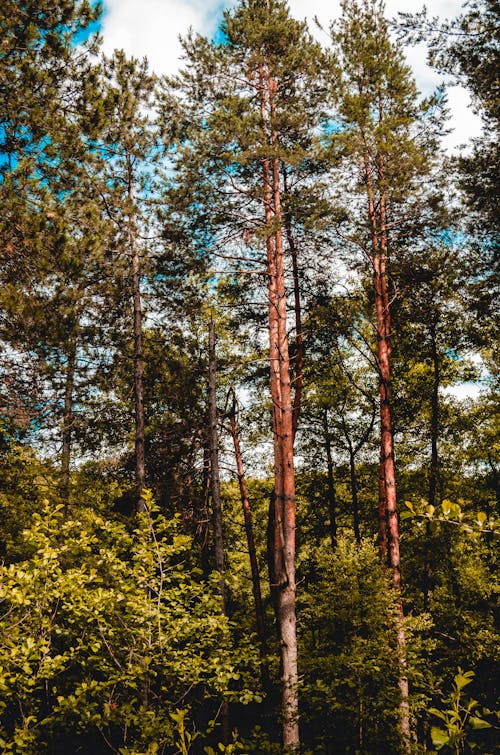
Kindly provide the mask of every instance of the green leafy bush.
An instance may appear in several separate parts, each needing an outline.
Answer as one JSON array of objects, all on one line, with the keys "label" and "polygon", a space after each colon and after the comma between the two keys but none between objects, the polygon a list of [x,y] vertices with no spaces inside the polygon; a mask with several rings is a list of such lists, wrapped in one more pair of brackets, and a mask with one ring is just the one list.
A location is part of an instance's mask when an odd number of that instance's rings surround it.
[{"label": "green leafy bush", "polygon": [[443,699],[443,709],[431,708],[428,712],[440,720],[440,726],[432,726],[431,731],[432,742],[437,749],[458,754],[464,751],[467,743],[470,750],[475,749],[477,743],[471,741],[470,735],[477,731],[491,728],[491,724],[483,716],[488,715],[490,711],[481,711],[477,701],[469,697],[463,692],[464,688],[472,682],[475,674],[471,671],[463,671],[459,669],[454,679],[451,694]]},{"label": "green leafy bush", "polygon": [[174,751],[178,727],[171,715],[182,709],[190,712],[184,727],[202,728],[216,716],[221,700],[253,700],[253,693],[245,688],[238,665],[248,667],[254,661],[250,648],[242,648],[240,657],[231,646],[228,622],[221,614],[216,578],[207,584],[190,562],[191,539],[180,532],[177,518],[169,521],[159,515],[143,517],[134,533],[88,508],[80,510],[77,517],[65,519],[61,509],[47,503],[24,534],[30,555],[24,561],[0,568],[0,748],[6,753],[68,752],[68,747],[84,752],[148,753]]},{"label": "green leafy bush", "polygon": [[361,752],[366,753],[399,752],[398,713],[399,700],[397,659],[394,648],[396,618],[393,591],[380,566],[377,550],[372,541],[364,540],[358,546],[352,537],[342,534],[333,553],[328,539],[318,548],[301,554],[300,573],[305,580],[299,604],[300,635],[304,646],[301,654],[304,683],[300,693],[304,712],[302,732],[311,752]]}]

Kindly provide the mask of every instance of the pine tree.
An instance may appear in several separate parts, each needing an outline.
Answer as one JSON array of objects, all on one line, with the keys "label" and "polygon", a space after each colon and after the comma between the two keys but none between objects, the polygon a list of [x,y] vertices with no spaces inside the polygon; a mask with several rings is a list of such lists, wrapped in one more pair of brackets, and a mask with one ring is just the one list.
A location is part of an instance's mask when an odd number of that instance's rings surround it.
[{"label": "pine tree", "polygon": [[[89,66],[87,52],[89,45],[77,48],[75,43],[88,36],[101,11],[99,4],[69,0],[55,4],[43,2],[3,2],[0,12],[2,47],[0,51],[0,175],[0,194],[3,210],[0,226],[0,238],[5,251],[1,259],[1,280],[4,285],[3,302],[7,308],[3,320],[3,342],[23,351],[34,344],[39,367],[44,358],[41,354],[43,339],[33,337],[37,327],[43,328],[40,318],[45,314],[49,321],[47,329],[47,349],[59,348],[64,338],[56,313],[61,314],[62,298],[44,314],[42,301],[49,302],[55,291],[53,277],[43,292],[43,281],[56,274],[59,264],[62,277],[72,233],[70,227],[79,239],[73,246],[82,245],[82,234],[86,221],[83,209],[78,218],[65,213],[62,193],[67,191],[71,199],[75,186],[71,173],[78,174],[82,151],[79,129],[78,105],[82,81]],[[27,387],[28,369],[23,374],[9,369],[12,353],[8,346],[3,353],[5,379],[10,386],[17,385],[17,394],[11,393],[7,400],[18,404],[20,399],[36,426],[45,425],[43,415],[48,415],[41,392],[37,397],[34,383]],[[90,199],[80,191],[80,200],[91,214]],[[28,294],[24,315],[20,310],[21,291]],[[69,433],[65,432],[66,459]],[[25,315],[31,306],[32,310],[27,323]],[[14,291],[16,280],[19,284],[19,291]],[[18,378],[12,383],[11,375],[16,374]],[[95,47],[91,38],[90,47]]]},{"label": "pine tree", "polygon": [[187,38],[185,45],[190,66],[182,75],[182,85],[194,101],[188,118],[197,125],[189,130],[183,154],[183,168],[197,188],[190,209],[203,197],[206,222],[204,242],[208,251],[235,258],[242,257],[233,241],[239,234],[247,248],[245,266],[250,274],[255,270],[254,259],[267,281],[270,379],[274,446],[274,490],[271,515],[273,521],[272,578],[281,643],[283,678],[283,740],[285,747],[298,748],[298,683],[295,602],[295,497],[293,445],[294,435],[292,382],[288,330],[287,278],[285,268],[283,192],[283,176],[287,166],[299,166],[307,157],[313,127],[318,121],[326,90],[321,88],[323,54],[306,33],[304,25],[292,20],[283,2],[248,0],[226,15],[223,29],[224,43],[214,47],[201,38]]},{"label": "pine tree", "polygon": [[[74,443],[77,439],[84,446],[83,436],[92,399],[92,384],[102,359],[99,349],[103,331],[98,310],[105,297],[103,282],[105,252],[110,229],[95,196],[96,186],[92,179],[94,160],[82,137],[81,120],[77,114],[66,118],[60,117],[51,125],[50,144],[45,145],[43,159],[19,159],[2,184],[5,230],[10,240],[6,245],[8,251],[1,270],[2,283],[1,306],[3,314],[1,336],[6,349],[2,370],[6,380],[18,371],[17,363],[21,357],[24,362],[23,379],[31,404],[38,407],[35,418],[36,429],[56,441],[52,453],[60,462],[60,493],[63,501],[68,504],[70,467]],[[70,85],[76,92],[78,86],[76,78],[82,67],[78,66],[71,72],[75,79]]]},{"label": "pine tree", "polygon": [[[379,377],[380,437],[379,518],[379,545],[382,559],[387,561],[393,576],[394,587],[399,595],[401,590],[401,571],[395,471],[394,438],[391,399],[392,301],[394,295],[389,278],[391,249],[397,232],[402,233],[400,209],[410,198],[429,169],[431,151],[435,144],[434,138],[425,137],[425,130],[421,125],[426,111],[418,106],[416,88],[399,46],[391,41],[381,2],[366,1],[348,0],[342,4],[343,15],[338,25],[332,29],[335,46],[342,70],[339,86],[339,101],[340,128],[332,141],[349,161],[355,176],[355,188],[365,196],[365,210],[367,222],[364,249],[372,271],[376,335],[376,355]],[[399,597],[398,652],[401,666],[400,685],[402,698],[401,723],[405,744],[409,746],[410,732],[402,602]]]},{"label": "pine tree", "polygon": [[15,169],[17,161],[44,151],[49,144],[55,122],[71,110],[74,100],[76,80],[70,76],[70,70],[77,61],[85,58],[85,51],[75,49],[75,42],[88,35],[94,22],[99,18],[101,7],[99,3],[91,3],[86,0],[63,0],[55,4],[49,0],[30,0],[20,3],[15,0],[5,0],[0,10],[0,28],[2,40],[0,56],[0,142],[3,155],[1,166],[2,172]]},{"label": "pine tree", "polygon": [[426,8],[418,14],[401,13],[401,32],[409,42],[425,42],[428,48],[429,63],[441,73],[452,76],[454,81],[466,86],[472,95],[473,107],[482,117],[484,129],[482,136],[473,140],[473,153],[461,155],[458,161],[460,171],[459,182],[464,190],[472,215],[470,229],[474,236],[497,235],[498,195],[498,135],[500,120],[498,72],[499,62],[499,8],[495,0],[472,0],[462,5],[461,14],[450,20],[443,20],[437,17],[429,18]]},{"label": "pine tree", "polygon": [[101,196],[104,208],[114,228],[113,254],[115,300],[121,313],[128,300],[132,312],[128,327],[122,321],[124,345],[133,341],[132,358],[133,372],[135,432],[135,475],[137,512],[144,509],[142,494],[146,486],[144,380],[144,333],[143,294],[144,278],[148,273],[156,244],[152,240],[147,247],[142,239],[153,237],[152,226],[154,215],[152,211],[157,200],[154,167],[162,154],[162,141],[152,108],[155,83],[155,77],[149,74],[147,60],[127,59],[123,51],[116,51],[112,58],[104,58],[93,82],[93,88],[87,92],[87,99],[94,92],[95,102],[88,105],[88,127],[94,150],[101,157]]}]

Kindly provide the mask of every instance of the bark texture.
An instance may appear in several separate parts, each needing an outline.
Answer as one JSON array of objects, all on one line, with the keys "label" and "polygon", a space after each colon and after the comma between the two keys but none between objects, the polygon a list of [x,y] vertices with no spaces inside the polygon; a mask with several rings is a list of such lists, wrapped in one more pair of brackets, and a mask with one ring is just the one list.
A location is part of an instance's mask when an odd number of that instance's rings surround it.
[{"label": "bark texture", "polygon": [[273,406],[273,436],[275,485],[272,503],[274,507],[273,536],[273,563],[270,571],[275,581],[273,585],[281,645],[283,745],[285,749],[296,751],[299,746],[298,703],[298,676],[295,599],[295,489],[293,443],[294,439],[289,348],[287,325],[287,309],[283,239],[283,218],[281,204],[280,161],[278,157],[278,134],[276,128],[276,82],[262,64],[259,73],[262,124],[264,138],[270,149],[270,155],[262,160],[263,200],[266,226],[269,230],[267,245],[271,393]]},{"label": "bark texture", "polygon": [[[294,297],[295,329],[295,343],[296,349],[294,371],[294,389],[292,419],[293,440],[295,440],[299,422],[302,395],[303,381],[304,346],[300,289],[300,280],[297,249],[293,233],[290,212],[286,212],[283,217],[288,249],[292,264],[293,291]],[[283,183],[284,193],[288,196],[288,188],[286,178],[286,171],[283,171]]]},{"label": "bark texture", "polygon": [[[404,625],[404,615],[401,592],[401,568],[394,451],[390,390],[391,370],[391,308],[387,273],[388,253],[386,194],[384,190],[384,168],[380,154],[375,157],[375,173],[378,189],[377,201],[373,183],[371,158],[368,148],[364,160],[369,219],[371,231],[371,256],[376,317],[377,347],[377,361],[379,377],[380,444],[379,497],[378,517],[379,521],[379,545],[382,561],[387,564],[391,572],[397,603],[397,630],[396,645],[399,667],[399,686],[401,695],[400,722],[405,750],[410,751],[411,735],[408,696],[409,691],[406,656],[406,641]],[[383,120],[382,106],[379,102],[379,119]]]}]

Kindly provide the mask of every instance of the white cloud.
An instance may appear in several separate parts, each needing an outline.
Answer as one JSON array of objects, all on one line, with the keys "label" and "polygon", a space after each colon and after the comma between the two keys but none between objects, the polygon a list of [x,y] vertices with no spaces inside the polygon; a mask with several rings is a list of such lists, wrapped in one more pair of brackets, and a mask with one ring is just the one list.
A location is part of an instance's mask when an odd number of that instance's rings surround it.
[{"label": "white cloud", "polygon": [[106,0],[105,5],[105,12],[102,31],[103,35],[104,51],[109,55],[115,48],[124,49],[127,54],[141,58],[147,55],[152,69],[158,73],[174,73],[179,66],[179,59],[182,51],[178,36],[186,33],[189,27],[205,33],[210,31],[210,8],[200,0]]},{"label": "white cloud", "polygon": [[[466,143],[468,139],[477,136],[481,133],[481,119],[471,110],[469,93],[461,86],[448,87],[448,104],[451,118],[449,126],[452,130],[443,140],[443,146],[450,152],[454,151],[458,146]],[[312,20],[316,16],[322,27],[327,31],[331,20],[340,14],[340,2],[334,5],[326,0],[289,0],[291,12],[296,18],[309,20],[312,33],[321,42],[328,41],[325,32],[319,30]],[[443,77],[427,64],[427,55],[425,43],[406,48],[405,53],[407,60],[413,71],[419,90],[425,95],[430,95],[443,81]],[[427,5],[430,17],[453,18],[459,11],[460,5],[454,0],[431,0]],[[386,0],[386,15],[389,19],[396,18],[400,12],[416,12],[424,5],[423,0]]]},{"label": "white cloud", "polygon": [[481,393],[483,386],[480,384],[472,382],[466,382],[443,389],[443,394],[451,396],[461,401],[463,401],[468,399],[477,400]]},{"label": "white cloud", "polygon": [[[209,35],[214,34],[222,14],[221,8],[234,5],[236,0],[145,0],[105,0],[105,13],[103,24],[104,49],[108,54],[116,48],[123,48],[127,54],[139,57],[147,56],[152,69],[159,73],[173,73],[179,68],[181,49],[178,37],[185,34],[190,26],[197,32]],[[454,131],[443,141],[449,151],[480,133],[480,119],[472,112],[468,93],[462,87],[452,87],[448,95],[452,118],[450,125]],[[330,20],[340,12],[340,3],[331,4],[331,0],[289,0],[290,10],[295,17],[308,20],[315,36],[322,42],[327,42],[327,35],[314,27],[313,19],[316,15],[321,23],[327,30]],[[414,72],[418,87],[425,94],[429,94],[443,79],[426,64],[425,45],[407,49],[407,58]],[[458,13],[459,6],[456,0],[432,0],[427,3],[430,16],[453,17]],[[386,13],[389,18],[396,17],[398,12],[417,11],[423,4],[423,0],[386,0]]]},{"label": "white cloud", "polygon": [[471,98],[469,92],[462,87],[454,86],[447,89],[448,101],[448,105],[451,115],[450,125],[453,130],[450,134],[444,137],[442,141],[445,148],[449,151],[457,151],[458,147],[466,145],[469,139],[477,137],[481,134],[481,118],[472,110]]}]

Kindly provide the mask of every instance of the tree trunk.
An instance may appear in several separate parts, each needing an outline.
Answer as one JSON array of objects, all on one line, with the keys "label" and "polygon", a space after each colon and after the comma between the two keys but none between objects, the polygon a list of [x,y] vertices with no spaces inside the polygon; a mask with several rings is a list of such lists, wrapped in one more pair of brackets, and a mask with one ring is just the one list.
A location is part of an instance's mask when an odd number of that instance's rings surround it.
[{"label": "tree trunk", "polygon": [[429,505],[435,506],[437,491],[439,484],[439,456],[438,449],[439,427],[439,393],[440,381],[439,358],[437,347],[436,326],[433,322],[430,327],[431,349],[431,354],[433,369],[433,380],[431,400],[431,454],[429,484]]},{"label": "tree trunk", "polygon": [[[219,588],[221,599],[221,608],[223,615],[228,616],[227,595],[224,580],[225,565],[223,537],[222,512],[220,490],[218,419],[216,396],[216,349],[215,325],[211,317],[209,324],[209,408],[210,434],[210,459],[211,479],[212,515],[214,538],[214,553],[215,567],[221,576],[219,583]],[[231,737],[229,714],[229,703],[222,699],[220,709],[222,728],[222,740],[225,745],[229,744]]]},{"label": "tree trunk", "polygon": [[[132,289],[134,352],[133,357],[134,379],[135,442],[135,475],[136,491],[135,504],[136,514],[143,514],[147,512],[147,508],[143,495],[145,488],[145,429],[144,406],[143,371],[144,356],[143,351],[142,315],[141,289],[140,287],[141,269],[140,253],[137,241],[137,232],[135,220],[134,193],[134,178],[131,158],[128,152],[126,156],[127,168],[129,210],[128,236],[132,267]],[[150,677],[148,668],[144,667],[144,681],[140,687],[140,691],[143,708],[148,709],[150,690]],[[148,597],[150,592],[148,586],[144,584],[144,589]]]},{"label": "tree trunk", "polygon": [[[384,564],[386,556],[396,594],[397,612],[397,630],[396,645],[399,667],[399,686],[401,695],[400,722],[405,751],[409,751],[411,744],[411,736],[408,699],[409,691],[406,663],[406,642],[404,624],[404,615],[401,594],[401,572],[398,519],[390,388],[391,325],[390,300],[387,273],[388,248],[385,192],[381,188],[377,202],[375,202],[369,151],[365,155],[365,177],[367,192],[369,218],[372,236],[371,244],[376,317],[377,345],[377,358],[379,377],[380,424],[379,521],[379,548]],[[384,187],[384,173],[381,158],[377,156],[377,177],[379,186]],[[383,519],[382,500],[385,504],[385,523]],[[382,110],[379,115],[382,122]]]},{"label": "tree trunk", "polygon": [[326,407],[323,411],[323,426],[325,446],[327,461],[328,506],[330,524],[330,537],[333,550],[335,551],[337,544],[336,500],[334,476],[333,472],[334,468],[332,454],[331,443],[328,422],[328,415]]},{"label": "tree trunk", "polygon": [[349,446],[350,482],[353,519],[353,527],[356,541],[359,545],[361,543],[360,526],[359,513],[358,490],[357,477],[356,473],[355,454],[351,443]]},{"label": "tree trunk", "polygon": [[358,488],[356,470],[356,455],[368,437],[371,430],[368,429],[355,448],[354,446],[346,422],[343,408],[341,411],[341,421],[343,433],[346,442],[349,455],[350,478],[351,498],[353,517],[353,528],[356,541],[359,545],[361,541],[360,530],[358,492]]},{"label": "tree trunk", "polygon": [[[431,419],[430,423],[431,437],[431,452],[428,500],[429,505],[435,507],[439,480],[439,462],[438,445],[439,423],[439,396],[440,376],[435,323],[432,323],[430,327],[431,351],[433,370],[433,379],[431,399]],[[423,577],[423,603],[424,611],[428,611],[430,607],[430,594],[432,578],[432,550],[430,540],[430,522],[427,520],[425,535],[425,561]]]},{"label": "tree trunk", "polygon": [[205,435],[203,443],[203,462],[201,499],[196,506],[195,515],[196,538],[200,544],[201,558],[201,567],[206,578],[207,578],[210,572],[210,558],[209,535],[210,531],[209,520],[210,475],[210,445],[209,440]]},{"label": "tree trunk", "polygon": [[67,364],[65,380],[64,407],[63,413],[62,434],[61,473],[60,495],[63,504],[66,510],[69,502],[70,472],[72,441],[72,433],[74,417],[73,414],[73,397],[76,362],[76,340],[74,337],[69,344],[69,352],[67,356]]},{"label": "tree trunk", "polygon": [[[276,286],[278,317],[279,351],[279,364],[282,418],[282,434],[279,439],[283,464],[282,498],[281,509],[283,514],[284,563],[287,580],[279,594],[279,621],[282,645],[283,689],[283,744],[285,749],[297,750],[299,746],[298,707],[298,671],[295,598],[296,591],[295,576],[295,488],[293,442],[293,413],[291,395],[291,378],[287,324],[287,308],[285,284],[285,272],[283,248],[279,159],[275,156],[272,161],[273,169],[273,200],[274,218],[277,228],[275,234]],[[276,87],[274,80],[269,77],[268,82],[269,89],[271,122],[275,122],[276,116],[274,102]],[[272,145],[276,149],[278,145],[277,131],[272,129]]]},{"label": "tree trunk", "polygon": [[[281,448],[279,439],[282,433],[282,422],[281,393],[279,371],[279,351],[278,312],[276,300],[275,239],[270,233],[266,239],[267,255],[268,283],[268,306],[270,357],[270,388],[272,404],[273,447],[274,455],[274,491],[270,501],[269,532],[269,544],[268,553],[270,581],[270,588],[278,619],[277,604],[277,593],[286,580],[284,559],[282,494],[283,464]],[[272,221],[271,196],[271,179],[269,161],[266,157],[263,161],[264,206],[266,226],[271,227]],[[263,123],[266,116],[264,100],[262,106],[263,114]]]},{"label": "tree trunk", "polygon": [[386,563],[387,559],[387,538],[386,515],[385,484],[384,467],[383,463],[379,463],[378,490],[378,506],[377,510],[378,526],[378,542],[380,558],[382,563]]},{"label": "tree trunk", "polygon": [[383,383],[381,364],[381,350],[383,349],[386,361],[386,373],[389,367],[389,359],[386,327],[388,311],[385,310],[381,267],[380,263],[379,232],[369,156],[367,152],[364,159],[365,180],[366,184],[368,205],[368,212],[372,236],[371,241],[372,254],[371,259],[373,270],[373,281],[375,297],[377,342],[377,358],[379,374],[379,391],[381,434],[378,492],[378,538],[379,550],[382,563],[387,560],[387,517],[386,470],[384,444],[384,437],[383,406],[388,400],[387,390]]},{"label": "tree trunk", "polygon": [[276,580],[277,620],[281,642],[282,684],[282,718],[283,744],[285,749],[296,751],[299,746],[298,705],[298,677],[295,600],[295,492],[293,446],[293,425],[289,349],[287,329],[287,311],[282,230],[283,222],[281,208],[280,163],[277,156],[278,136],[274,126],[276,119],[275,105],[276,83],[261,64],[259,72],[262,124],[265,142],[271,147],[272,157],[263,159],[264,205],[266,224],[270,231],[267,244],[271,389],[273,405],[273,426],[275,481],[274,500],[274,560],[273,569]]},{"label": "tree trunk", "polygon": [[[388,257],[385,195],[382,191],[379,199],[380,227],[379,281],[383,308],[383,328],[384,338],[379,341],[379,360],[381,372],[382,399],[381,406],[382,452],[384,459],[384,469],[389,563],[397,598],[397,650],[399,666],[399,686],[401,694],[400,719],[404,748],[408,753],[411,748],[411,736],[409,702],[409,689],[406,656],[406,642],[402,596],[399,527],[396,490],[394,444],[392,425],[390,387],[391,325],[390,299],[387,277],[387,261]],[[379,165],[379,181],[383,184],[384,178],[382,169]]]},{"label": "tree trunk", "polygon": [[128,197],[130,205],[130,210],[128,231],[130,252],[132,259],[132,287],[133,309],[134,355],[134,390],[135,412],[135,471],[136,493],[136,511],[143,514],[146,510],[144,500],[142,496],[145,488],[145,429],[144,406],[143,371],[144,356],[143,352],[142,309],[140,283],[141,270],[140,257],[135,224],[134,201],[134,185],[133,170],[130,155],[127,154],[128,188]]},{"label": "tree trunk", "polygon": [[[266,656],[266,642],[264,613],[261,592],[261,586],[253,531],[252,516],[248,496],[239,437],[239,429],[236,417],[236,399],[233,390],[233,403],[229,416],[231,433],[233,440],[240,494],[244,518],[244,523],[251,569],[252,585],[256,619],[256,627],[260,645],[261,659]],[[263,677],[268,678],[263,669]]]},{"label": "tree trunk", "polygon": [[[292,230],[290,212],[284,213],[284,224],[288,248],[292,263],[292,272],[294,292],[295,329],[296,347],[294,379],[294,393],[292,418],[293,438],[294,442],[299,422],[303,383],[303,371],[304,349],[301,311],[300,288],[299,272],[298,263],[297,250]],[[284,169],[283,173],[284,189],[286,194],[288,191],[286,180],[286,172]]]},{"label": "tree trunk", "polygon": [[[216,399],[216,377],[215,326],[212,318],[209,323],[209,411],[210,433],[210,457],[211,479],[212,509],[214,540],[214,552],[215,568],[223,576],[225,569],[223,538],[222,514],[220,490],[218,427],[218,417]],[[220,590],[224,614],[227,615],[226,594],[223,577],[221,577]]]},{"label": "tree trunk", "polygon": [[403,608],[401,594],[401,571],[399,537],[392,424],[390,394],[390,322],[387,307],[389,303],[386,272],[386,247],[382,246],[380,254],[374,259],[375,279],[375,296],[377,316],[378,354],[380,398],[381,448],[381,465],[383,469],[387,536],[388,546],[387,550],[388,562],[397,596],[397,651],[400,670],[399,683],[401,694],[401,726],[405,748],[409,750],[411,733],[410,728],[408,699],[409,691],[406,667],[406,645]]},{"label": "tree trunk", "polygon": [[500,488],[498,470],[492,457],[491,453],[488,453],[488,464],[490,468],[491,472],[491,479],[492,481],[491,486],[495,493],[496,508],[497,514],[500,514]]}]

